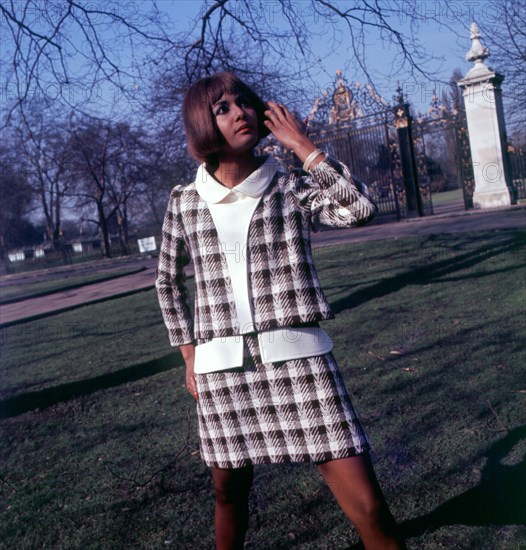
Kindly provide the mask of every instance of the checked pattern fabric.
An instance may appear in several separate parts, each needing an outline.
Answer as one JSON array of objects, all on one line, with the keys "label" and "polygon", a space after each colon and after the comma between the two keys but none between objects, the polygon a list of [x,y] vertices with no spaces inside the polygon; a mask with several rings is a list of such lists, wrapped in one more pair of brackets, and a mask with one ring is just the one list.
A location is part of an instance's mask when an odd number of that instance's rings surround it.
[{"label": "checked pattern fabric", "polygon": [[[328,157],[308,174],[297,169],[287,173],[276,173],[255,210],[250,224],[246,250],[225,250],[221,244],[207,204],[198,194],[194,183],[187,186],[177,186],[172,191],[163,226],[163,240],[160,252],[156,284],[161,311],[173,346],[194,342],[203,343],[213,338],[239,335],[245,327],[240,328],[225,254],[247,254],[250,297],[255,331],[315,322],[332,318],[333,314],[321,288],[312,257],[310,232],[324,226],[343,227],[365,223],[375,216],[377,208],[370,200],[365,186],[353,178],[346,166]],[[190,307],[183,268],[192,260],[194,264],[196,297],[194,307]]]},{"label": "checked pattern fabric", "polygon": [[243,368],[197,375],[199,399],[197,407],[201,457],[208,466],[223,468],[236,468],[251,464],[297,462],[319,462],[352,456],[366,452],[369,448],[368,440],[346,390],[340,373],[332,354],[266,365],[261,363],[256,335],[244,336],[247,350]]}]

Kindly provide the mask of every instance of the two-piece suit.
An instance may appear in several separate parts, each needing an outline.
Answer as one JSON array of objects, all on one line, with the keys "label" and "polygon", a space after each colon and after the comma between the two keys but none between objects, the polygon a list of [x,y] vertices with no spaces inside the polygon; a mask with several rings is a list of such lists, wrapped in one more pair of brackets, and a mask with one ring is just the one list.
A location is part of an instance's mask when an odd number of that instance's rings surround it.
[{"label": "two-piece suit", "polygon": [[[274,328],[310,324],[333,317],[330,307],[321,289],[314,265],[310,242],[310,231],[323,226],[344,227],[369,221],[377,212],[364,187],[354,180],[346,167],[331,159],[327,159],[307,174],[300,171],[268,173],[269,182],[250,220],[246,245],[243,250],[223,250],[209,207],[200,195],[196,183],[173,189],[166,214],[156,285],[163,314],[173,346],[194,342],[200,344],[241,334],[226,253],[245,254],[254,329],[259,333]],[[207,465],[220,468],[237,468],[251,464],[274,462],[319,462],[361,454],[369,449],[367,438],[355,411],[332,352],[270,363],[263,362],[257,334],[243,334],[244,358],[240,367],[196,374],[198,395],[197,410],[201,456]],[[190,259],[194,261],[196,294],[195,325],[188,302],[183,269]],[[200,169],[200,177],[212,177]]]}]

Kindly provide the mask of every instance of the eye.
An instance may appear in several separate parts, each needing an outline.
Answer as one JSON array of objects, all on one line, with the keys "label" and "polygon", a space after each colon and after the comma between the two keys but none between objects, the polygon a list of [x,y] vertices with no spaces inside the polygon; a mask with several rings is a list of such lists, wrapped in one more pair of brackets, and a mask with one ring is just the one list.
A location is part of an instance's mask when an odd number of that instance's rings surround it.
[{"label": "eye", "polygon": [[227,106],[224,104],[220,104],[222,105],[217,106],[214,112],[215,116],[219,115],[224,114],[229,111],[228,110]]},{"label": "eye", "polygon": [[251,102],[248,98],[244,96],[240,96],[238,100],[238,104],[241,106],[249,107],[252,108],[253,106]]}]

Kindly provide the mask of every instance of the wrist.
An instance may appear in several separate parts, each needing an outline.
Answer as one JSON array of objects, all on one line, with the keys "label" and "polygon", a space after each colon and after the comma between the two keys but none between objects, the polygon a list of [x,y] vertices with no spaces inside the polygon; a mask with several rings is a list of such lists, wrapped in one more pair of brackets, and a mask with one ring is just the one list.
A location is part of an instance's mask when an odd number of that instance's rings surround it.
[{"label": "wrist", "polygon": [[303,164],[308,158],[311,155],[318,149],[306,136],[302,136],[306,139],[299,140],[292,148],[292,150],[294,153]]},{"label": "wrist", "polygon": [[188,365],[189,362],[192,362],[195,356],[195,348],[194,344],[186,344],[184,345],[178,346],[184,361]]},{"label": "wrist", "polygon": [[316,148],[312,153],[310,153],[303,163],[303,169],[306,173],[317,165],[322,161],[322,157],[325,154],[321,150]]}]

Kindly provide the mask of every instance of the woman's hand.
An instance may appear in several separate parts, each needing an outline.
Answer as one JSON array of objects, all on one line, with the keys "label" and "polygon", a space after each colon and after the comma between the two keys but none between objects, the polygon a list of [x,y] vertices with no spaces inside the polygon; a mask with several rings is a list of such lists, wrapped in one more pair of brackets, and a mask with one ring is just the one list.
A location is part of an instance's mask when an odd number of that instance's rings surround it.
[{"label": "woman's hand", "polygon": [[[303,163],[307,158],[316,148],[310,139],[306,136],[306,126],[302,123],[297,121],[293,114],[283,105],[272,102],[267,102],[269,109],[264,113],[267,118],[264,122],[265,125],[276,138],[283,146],[292,150],[300,160]],[[321,156],[310,164],[313,167],[321,161]]]},{"label": "woman's hand", "polygon": [[194,371],[195,353],[195,348],[193,344],[189,344],[180,346],[180,350],[184,359],[186,367],[186,387],[190,394],[197,400],[198,398],[198,394],[196,380]]}]

